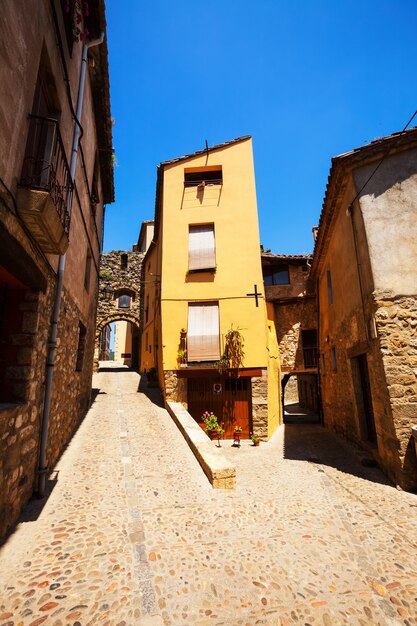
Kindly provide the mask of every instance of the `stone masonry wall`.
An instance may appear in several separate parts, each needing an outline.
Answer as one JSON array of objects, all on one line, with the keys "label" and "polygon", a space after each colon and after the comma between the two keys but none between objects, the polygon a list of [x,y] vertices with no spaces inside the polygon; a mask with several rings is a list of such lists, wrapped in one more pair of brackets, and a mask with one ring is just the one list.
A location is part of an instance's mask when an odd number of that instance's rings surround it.
[{"label": "stone masonry wall", "polygon": [[[44,393],[45,370],[50,321],[54,292],[54,281],[50,278],[46,293],[27,291],[20,307],[24,313],[21,331],[12,336],[11,340],[20,347],[17,355],[19,363],[9,368],[22,399],[20,403],[0,404],[0,475],[2,479],[0,486],[0,537],[2,537],[16,520],[22,508],[36,487]],[[91,395],[91,384],[95,326],[93,317],[89,320],[80,318],[80,311],[64,289],[62,300],[53,383],[47,451],[47,462],[49,469],[53,467],[72,433],[89,408]],[[82,371],[76,371],[79,327],[79,320],[86,326],[86,335]]]},{"label": "stone masonry wall", "polygon": [[188,402],[187,395],[187,378],[179,378],[176,370],[164,370],[164,377],[165,399],[167,401],[180,402],[186,407]]},{"label": "stone masonry wall", "polygon": [[[100,280],[97,318],[96,341],[96,359],[95,368],[98,364],[99,342],[100,332],[105,325],[116,320],[124,320],[133,323],[139,330],[143,315],[143,305],[141,301],[141,280],[142,266],[144,255],[136,251],[131,252],[123,251],[112,251],[101,256],[100,267]],[[130,308],[121,310],[118,306],[117,293],[127,289],[133,295]],[[112,299],[108,300],[104,297],[103,290],[106,286],[110,287],[115,291]],[[122,262],[122,254],[127,256],[127,266],[123,269]]]},{"label": "stone masonry wall", "polygon": [[252,421],[253,433],[265,441],[268,439],[268,390],[267,377],[266,373],[262,376],[258,377],[252,377],[251,381],[252,391]]},{"label": "stone masonry wall", "polygon": [[[377,310],[375,315],[392,414],[392,419],[396,442],[393,442],[393,449],[386,461],[391,467],[394,463],[395,480],[405,488],[417,488],[417,463],[411,430],[412,426],[417,424],[417,299],[413,297],[387,297],[382,294],[376,300]],[[398,458],[392,458],[396,449]],[[392,437],[392,431],[388,434]]]},{"label": "stone masonry wall", "polygon": [[[49,467],[53,467],[64,446],[81,420],[85,415],[90,405],[95,333],[95,327],[94,320],[86,320],[80,317],[80,312],[66,291],[64,290],[62,299],[61,312],[58,328],[58,342],[54,375],[47,453],[47,462]],[[80,321],[86,329],[86,333],[81,370],[77,371],[77,362],[79,327]]]},{"label": "stone masonry wall", "polygon": [[276,329],[282,368],[302,368],[304,364],[301,340],[301,330],[306,329],[317,329],[317,321],[316,302],[314,298],[302,298],[299,302],[281,303],[275,304],[275,309]]},{"label": "stone masonry wall", "polygon": [[38,464],[39,438],[43,401],[43,382],[45,373],[46,351],[46,340],[48,335],[49,317],[46,313],[50,308],[52,300],[52,281],[45,293],[27,290],[19,306],[23,314],[20,331],[10,336],[9,341],[17,347],[16,364],[8,367],[7,374],[13,382],[13,391],[22,401],[0,405],[0,538],[4,536],[19,515],[21,509],[31,496],[36,480],[36,471]]}]

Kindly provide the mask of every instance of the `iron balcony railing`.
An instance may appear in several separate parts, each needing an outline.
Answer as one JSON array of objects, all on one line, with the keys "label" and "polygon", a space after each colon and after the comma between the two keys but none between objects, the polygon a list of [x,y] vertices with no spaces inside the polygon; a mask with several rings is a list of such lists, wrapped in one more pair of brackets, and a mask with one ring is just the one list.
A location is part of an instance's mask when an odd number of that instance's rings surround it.
[{"label": "iron balcony railing", "polygon": [[206,187],[218,185],[222,185],[222,180],[223,179],[219,178],[217,179],[213,179],[209,180],[205,179],[193,180],[185,180],[184,182],[184,186],[185,188],[190,187]]},{"label": "iron balcony railing", "polygon": [[304,367],[307,368],[312,368],[317,367],[318,353],[318,351],[316,347],[304,347],[303,349]]},{"label": "iron balcony railing", "polygon": [[38,116],[29,115],[29,131],[20,185],[37,190],[47,191],[50,195],[66,234],[69,234],[70,218],[68,210],[68,196],[72,189],[70,172],[57,120]]}]

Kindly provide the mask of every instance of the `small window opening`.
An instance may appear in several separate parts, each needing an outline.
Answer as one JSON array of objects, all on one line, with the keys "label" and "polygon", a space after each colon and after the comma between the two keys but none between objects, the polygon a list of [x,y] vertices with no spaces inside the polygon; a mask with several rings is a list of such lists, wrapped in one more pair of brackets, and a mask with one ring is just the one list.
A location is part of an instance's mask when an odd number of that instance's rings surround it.
[{"label": "small window opening", "polygon": [[86,327],[79,321],[79,332],[78,343],[76,363],[76,371],[82,371],[84,362],[85,345],[86,339]]},{"label": "small window opening", "polygon": [[333,347],[331,349],[331,357],[332,367],[332,371],[336,371],[337,369],[337,364],[336,349],[337,348]]},{"label": "small window opening", "polygon": [[90,281],[91,269],[92,257],[89,251],[87,251],[86,262],[85,266],[84,287],[87,292],[89,291]]},{"label": "small window opening", "polygon": [[332,304],[334,302],[333,301],[332,280],[330,268],[328,266],[326,274],[327,278],[327,282],[328,300],[328,304]]},{"label": "small window opening", "polygon": [[121,270],[126,270],[128,266],[128,256],[125,252],[124,254],[121,254],[121,258],[120,265]]},{"label": "small window opening", "polygon": [[222,170],[222,166],[211,166],[206,168],[190,168],[184,170],[184,186],[187,187],[221,185],[223,184]]},{"label": "small window opening", "polygon": [[118,297],[118,308],[130,308],[131,304],[131,296],[125,294]]},{"label": "small window opening", "polygon": [[149,296],[148,294],[146,299],[145,316],[145,323],[148,322],[149,316]]},{"label": "small window opening", "polygon": [[286,285],[290,284],[289,271],[288,265],[284,265],[272,265],[264,268],[264,285]]}]

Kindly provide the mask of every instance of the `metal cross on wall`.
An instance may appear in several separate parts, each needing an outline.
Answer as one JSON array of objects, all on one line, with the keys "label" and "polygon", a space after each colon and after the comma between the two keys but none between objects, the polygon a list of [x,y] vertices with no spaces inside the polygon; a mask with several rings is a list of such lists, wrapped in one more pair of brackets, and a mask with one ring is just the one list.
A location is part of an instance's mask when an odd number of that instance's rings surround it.
[{"label": "metal cross on wall", "polygon": [[257,308],[259,306],[258,297],[263,295],[257,291],[257,286],[255,283],[254,288],[254,293],[249,293],[245,294],[248,296],[252,296],[255,297],[256,305]]}]

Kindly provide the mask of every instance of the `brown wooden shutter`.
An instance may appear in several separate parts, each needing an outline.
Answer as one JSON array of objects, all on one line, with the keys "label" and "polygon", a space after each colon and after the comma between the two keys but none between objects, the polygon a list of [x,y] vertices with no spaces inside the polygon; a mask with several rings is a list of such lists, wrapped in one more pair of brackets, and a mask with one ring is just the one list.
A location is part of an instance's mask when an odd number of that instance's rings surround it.
[{"label": "brown wooden shutter", "polygon": [[219,360],[220,356],[219,335],[219,310],[218,303],[201,303],[197,304],[189,304],[188,313],[188,330],[187,337],[188,361],[214,361]]}]

